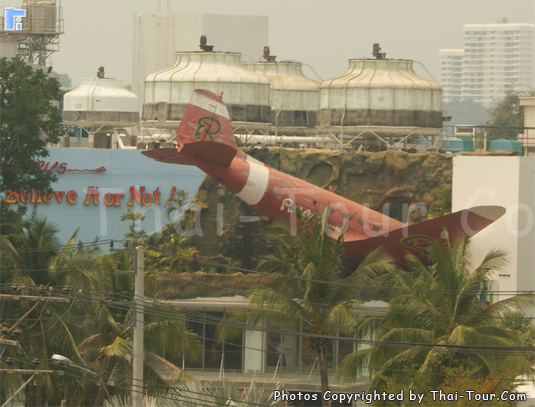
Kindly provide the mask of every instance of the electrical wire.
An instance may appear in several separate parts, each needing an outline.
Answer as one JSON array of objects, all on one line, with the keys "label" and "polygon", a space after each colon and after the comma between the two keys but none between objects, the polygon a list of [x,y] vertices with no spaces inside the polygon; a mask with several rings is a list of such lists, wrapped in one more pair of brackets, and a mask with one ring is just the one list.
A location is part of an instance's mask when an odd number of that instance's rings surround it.
[{"label": "electrical wire", "polygon": [[[77,266],[60,267],[52,268],[54,269],[49,268],[37,269],[26,269],[4,270],[0,270],[0,273],[23,273],[44,272],[48,272],[52,270],[55,271],[64,271],[82,269],[85,267],[82,265],[75,265]],[[99,266],[112,265],[118,264],[116,262],[109,262],[105,263],[100,263]],[[88,263],[94,263],[90,260],[82,260]],[[9,283],[9,287],[13,285],[13,283]],[[31,287],[30,285],[26,287]]]},{"label": "electrical wire", "polygon": [[[273,277],[280,278],[285,278],[298,281],[311,282],[324,285],[328,285],[348,287],[353,287],[361,289],[375,290],[394,291],[398,292],[403,291],[439,294],[455,294],[461,292],[461,290],[447,290],[415,289],[400,287],[387,287],[371,285],[364,285],[350,284],[342,282],[329,282],[318,280],[313,280],[295,276],[291,276],[277,275],[270,273],[229,265],[222,264],[203,259],[195,259],[175,253],[165,251],[153,246],[148,246],[147,249],[163,254],[180,258],[191,262],[209,265],[214,267],[225,268],[247,273]],[[533,295],[535,291],[496,290],[484,290],[484,294],[501,294],[505,295],[526,294]],[[76,248],[80,246],[78,244],[71,245],[55,246],[46,248],[17,250],[17,252],[29,252],[50,251],[51,249],[69,247]],[[45,272],[50,269],[45,269],[12,270],[20,272]],[[115,242],[125,242],[125,240],[119,241],[112,239],[99,240],[99,245],[106,244],[113,240]],[[462,293],[468,295],[482,294],[481,290],[479,291],[466,291]],[[84,246],[93,246],[93,242],[80,243]],[[11,253],[11,251],[0,251],[0,254],[5,253]],[[74,269],[78,266],[73,266],[65,269]],[[0,273],[6,271],[0,270]]]},{"label": "electrical wire", "polygon": [[[356,305],[351,308],[356,310],[371,311],[375,311],[378,313],[398,314],[419,316],[430,317],[430,316],[437,317],[446,317],[448,318],[455,317],[455,315],[438,314],[428,314],[401,312],[392,311],[377,307],[364,307]],[[224,289],[236,293],[241,294],[245,297],[252,295],[250,291],[239,290],[235,288],[219,286],[202,282],[183,278],[176,274],[172,274],[173,278],[177,278],[186,282],[206,286],[212,288]],[[500,319],[518,319],[533,320],[535,317],[511,317],[488,315],[484,315],[480,316],[470,316],[471,319],[485,318]],[[331,308],[333,304],[327,304],[300,300],[299,304]],[[282,300],[293,301],[288,299],[280,298]]]},{"label": "electrical wire", "polygon": [[[369,313],[386,314],[395,314],[412,315],[416,317],[423,317],[425,318],[434,317],[445,318],[458,317],[460,316],[446,314],[414,313],[399,311],[392,311],[379,307],[366,307],[355,305],[351,309],[365,311]],[[252,293],[250,292],[228,287],[219,286],[198,281],[183,278],[178,275],[173,275],[173,277],[188,283],[192,283],[209,287],[227,290],[236,293],[240,294],[246,297]],[[521,317],[515,317],[491,315],[476,315],[465,318],[472,319],[492,319],[515,320],[533,320],[535,317],[529,317],[525,316]],[[304,301],[300,300],[299,304],[308,305],[318,307],[331,308],[332,304]],[[35,286],[23,286],[18,288],[19,290],[28,289],[35,289]],[[281,299],[289,302],[294,301],[289,299],[281,298]],[[62,289],[62,287],[48,287],[55,289]],[[112,263],[102,263],[105,264],[114,264]],[[244,307],[248,305],[245,302]],[[7,284],[4,286],[11,286]],[[167,302],[174,300],[168,300]]]},{"label": "electrical wire", "polygon": [[[140,385],[132,383],[130,387],[126,387],[108,384],[107,387],[113,387],[132,392],[144,394],[145,389],[145,385],[153,386],[156,388],[166,389],[167,391],[174,390],[172,396],[163,397],[171,400],[192,401],[190,400],[199,401],[196,398],[177,393],[178,388],[179,389],[188,393],[205,396],[205,393],[189,390],[180,389],[179,386],[174,386],[166,384],[151,382],[144,379],[144,385]],[[91,370],[86,367],[79,367],[75,364],[64,363],[59,366],[63,369],[69,369],[71,372],[64,375],[79,379],[87,380],[100,386],[105,384],[99,380],[95,379],[87,379],[87,377],[74,375],[72,372],[74,372],[82,374],[84,368],[96,375],[102,377],[105,372],[105,369],[92,368]],[[12,360],[24,364],[30,364],[35,368],[34,359],[29,359],[17,358]],[[123,375],[117,373],[113,373],[113,377],[129,381],[133,380],[131,376]],[[264,406],[257,403],[246,401],[241,401],[242,404],[259,407],[263,407]],[[227,401],[227,399],[223,397],[215,395],[209,395],[222,401]],[[50,364],[52,363],[50,361],[41,359],[38,361]],[[213,407],[210,405],[205,405],[208,407]]]},{"label": "electrical wire", "polygon": [[[209,262],[204,262],[206,263],[220,267],[225,267],[227,268],[240,269],[235,267]],[[291,331],[287,332],[281,330],[280,332],[283,333],[291,334],[295,335],[295,332]],[[159,315],[154,313],[154,316],[161,317],[167,316],[161,313]],[[438,291],[432,290],[421,290],[423,291],[436,293]],[[254,272],[256,271],[244,269],[239,270],[242,271],[246,270],[249,272]],[[493,291],[496,293],[502,293],[506,291]],[[341,339],[336,337],[326,338],[329,339]],[[255,272],[255,273],[270,275],[267,273]],[[245,328],[246,327],[252,328],[250,327],[252,326],[244,324]],[[122,308],[126,311],[130,310],[130,308]],[[191,318],[186,320],[187,322],[194,320]],[[310,336],[311,335],[303,333],[302,335]],[[201,261],[195,260],[193,261],[197,262],[202,263]],[[451,294],[453,291],[448,291],[447,293]],[[315,281],[319,283],[325,283],[320,281]],[[206,323],[205,317],[202,321]],[[532,352],[532,348],[528,348]],[[423,344],[416,344],[420,346]],[[495,350],[495,346],[494,348],[489,348]],[[510,346],[506,348],[511,349]],[[271,332],[274,330],[268,330]],[[432,343],[430,346],[434,346]],[[198,321],[201,322],[200,318]],[[521,349],[515,349],[518,350],[523,350]],[[92,303],[94,301],[89,301]],[[360,339],[356,341],[361,341]],[[479,294],[480,292],[476,293]],[[306,280],[307,279],[301,279]],[[122,296],[125,297],[125,295]],[[380,288],[383,289],[385,288]],[[82,299],[77,299],[80,300]],[[380,341],[375,341],[378,342]],[[519,348],[521,347],[516,347]]]},{"label": "electrical wire", "polygon": [[93,242],[78,242],[73,244],[50,246],[46,247],[34,248],[21,249],[9,250],[0,250],[0,254],[20,253],[24,253],[28,252],[33,253],[49,251],[52,251],[60,249],[77,249],[85,247],[98,246],[108,244],[112,241],[121,243],[125,243],[125,239],[120,241],[112,239],[103,239]]},{"label": "electrical wire", "polygon": [[[461,349],[476,349],[480,354],[483,349],[495,354],[498,351],[505,351],[511,354],[514,351],[521,351],[534,352],[535,348],[531,347],[504,347],[477,345],[452,345],[444,344],[440,345],[434,344],[425,344],[414,342],[390,342],[348,338],[344,341],[354,342],[387,347],[397,347],[394,345],[398,344],[398,347],[405,348],[408,346],[427,347],[437,347]],[[265,332],[274,332],[273,329],[266,328],[262,328],[245,323],[233,321],[226,319],[210,317],[204,319],[215,319],[214,325],[223,326],[234,328],[249,330],[259,330]],[[323,338],[329,340],[336,340],[340,337],[334,336],[304,333],[296,333],[293,331],[283,330],[279,330],[275,332],[300,336]],[[175,313],[165,313],[160,310],[156,312],[145,311],[147,315],[162,318],[176,318]],[[117,308],[126,311],[130,311],[129,305],[120,306],[120,304],[113,304],[110,308]],[[200,322],[202,318],[195,321],[192,317],[184,319],[189,322]],[[88,302],[94,305],[94,301],[78,298],[76,300]]]},{"label": "electrical wire", "polygon": [[[446,373],[426,372],[409,372],[405,370],[380,367],[374,367],[368,366],[364,367],[360,365],[350,364],[347,365],[361,369],[381,371],[397,373],[404,373],[413,376],[423,375],[428,376],[455,378],[473,378],[475,377],[464,375],[455,375]],[[514,378],[490,377],[489,380],[496,381],[504,381],[520,383],[533,383],[531,379]],[[164,388],[170,390],[177,389],[177,386],[167,385],[144,380],[144,383],[156,387]],[[132,384],[132,388],[127,388],[119,386],[113,386],[127,391],[132,390],[136,392],[143,392],[143,390],[139,390],[142,386]],[[35,359],[12,359],[15,361],[19,361],[20,363],[31,364],[35,367],[34,363]],[[132,380],[131,376],[114,373],[113,376],[120,379],[128,380]],[[62,364],[61,367],[81,372],[82,370],[74,366],[69,366],[69,364]],[[101,376],[105,373],[104,369],[93,368],[90,371]],[[186,392],[199,395],[205,395],[205,393],[198,392],[190,390],[186,390]],[[101,385],[100,381],[95,380],[93,383]],[[247,402],[247,404],[259,406],[255,403]],[[45,362],[50,362],[46,360],[39,360]],[[84,379],[84,377],[79,377]],[[192,399],[192,397],[187,398]]]},{"label": "electrical wire", "polygon": [[[410,342],[382,341],[368,339],[344,338],[343,341],[385,347],[398,348],[402,349],[413,348],[421,350],[435,348],[462,350],[466,353],[478,353],[520,355],[524,355],[524,352],[531,354],[535,353],[535,347],[509,346],[465,345]],[[189,322],[201,322],[212,321],[214,325],[251,331],[272,332],[303,337],[319,338],[329,340],[340,340],[340,337],[332,335],[325,335],[315,334],[263,327],[213,316],[208,316],[202,313],[202,317],[184,317],[178,319]],[[177,319],[176,310],[177,309],[184,311],[184,308],[175,308],[174,312],[146,309],[145,315],[160,318]],[[129,305],[114,304],[109,308],[115,308],[120,309],[126,312],[130,311]],[[71,298],[71,299],[94,304],[93,300],[87,298],[91,298],[91,295],[85,294],[86,298]],[[188,310],[189,315],[196,315],[196,311]],[[164,330],[165,327],[158,327]]]},{"label": "electrical wire", "polygon": [[[407,342],[402,342],[403,346],[423,346],[465,349],[469,349],[492,350],[492,351],[507,350],[511,351],[516,350],[534,352],[535,348],[531,347],[495,347],[497,346],[488,347],[481,345],[451,345],[445,344],[441,345],[433,344],[426,344]],[[249,324],[216,317],[203,317],[208,320],[215,320],[214,325],[240,329],[268,331],[273,332],[273,329],[264,328],[260,329],[258,326],[254,326]],[[145,314],[149,316],[153,316],[161,318],[176,318],[175,312],[166,312],[163,310],[159,309],[157,310],[145,310]],[[354,341],[359,343],[372,344],[379,344],[379,346],[391,346],[397,342],[386,342],[370,340],[356,339],[348,339],[345,341]],[[313,335],[304,333],[300,333],[301,336],[314,337],[332,340],[338,339],[338,336],[318,335]],[[295,335],[295,331],[280,330],[280,333],[291,334]],[[202,318],[196,321],[190,317],[185,320],[189,322],[201,322]],[[122,308],[125,312],[130,310],[129,306],[125,305]],[[114,304],[111,308],[120,308],[118,304]],[[177,308],[184,312],[186,308]],[[189,313],[196,313],[194,311],[189,310]],[[159,305],[170,305],[161,303]]]}]

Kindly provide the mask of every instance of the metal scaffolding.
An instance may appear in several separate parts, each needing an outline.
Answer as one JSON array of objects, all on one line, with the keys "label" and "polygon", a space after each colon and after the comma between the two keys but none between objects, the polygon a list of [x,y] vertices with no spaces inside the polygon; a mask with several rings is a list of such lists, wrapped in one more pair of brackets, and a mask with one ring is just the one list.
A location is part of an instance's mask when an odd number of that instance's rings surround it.
[{"label": "metal scaffolding", "polygon": [[21,30],[5,30],[3,20],[1,27],[0,36],[6,37],[14,41],[18,42],[18,55],[22,56],[26,59],[28,63],[35,64],[44,67],[49,56],[53,53],[59,51],[59,36],[64,33],[63,28],[63,21],[60,1],[52,0],[24,0],[21,9],[26,10],[26,16],[21,19],[22,25]]}]

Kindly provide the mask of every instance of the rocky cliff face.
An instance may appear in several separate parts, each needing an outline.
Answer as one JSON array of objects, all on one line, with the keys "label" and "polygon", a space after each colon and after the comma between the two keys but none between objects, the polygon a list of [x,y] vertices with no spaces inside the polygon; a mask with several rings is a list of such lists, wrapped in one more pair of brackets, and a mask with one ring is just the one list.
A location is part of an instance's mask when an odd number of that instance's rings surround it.
[{"label": "rocky cliff face", "polygon": [[429,191],[434,188],[443,188],[451,185],[452,173],[452,156],[437,153],[415,154],[393,151],[357,154],[347,151],[314,150],[274,148],[251,150],[249,154],[279,170],[305,180],[362,204],[369,204],[372,209],[381,211],[382,205],[391,198],[402,197],[410,199],[411,203],[419,202],[430,203]]}]

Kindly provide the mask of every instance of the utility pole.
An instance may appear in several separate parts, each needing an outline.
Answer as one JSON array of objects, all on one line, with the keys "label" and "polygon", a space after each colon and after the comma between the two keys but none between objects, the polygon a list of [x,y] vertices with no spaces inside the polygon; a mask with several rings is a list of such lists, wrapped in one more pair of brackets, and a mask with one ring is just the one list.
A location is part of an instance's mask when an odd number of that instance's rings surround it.
[{"label": "utility pole", "polygon": [[144,388],[143,375],[144,353],[144,334],[143,332],[144,324],[144,248],[139,246],[135,248],[134,255],[135,288],[134,297],[134,326],[133,349],[133,358],[132,362],[133,368],[131,397],[132,403],[132,407],[144,407],[143,388]]},{"label": "utility pole", "polygon": [[144,407],[144,396],[143,392],[144,386],[143,374],[144,358],[144,304],[145,300],[144,295],[144,250],[142,246],[139,246],[134,249],[114,249],[114,243],[112,239],[110,242],[110,251],[123,252],[129,252],[133,254],[133,271],[117,271],[117,275],[132,275],[134,278],[134,287],[133,316],[134,320],[132,366],[131,407]]}]

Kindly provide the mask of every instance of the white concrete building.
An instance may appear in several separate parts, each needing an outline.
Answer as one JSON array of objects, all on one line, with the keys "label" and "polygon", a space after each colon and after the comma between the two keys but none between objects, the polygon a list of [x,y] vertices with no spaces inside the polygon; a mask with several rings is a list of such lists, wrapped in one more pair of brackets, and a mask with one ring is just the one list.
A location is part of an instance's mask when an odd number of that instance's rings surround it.
[{"label": "white concrete building", "polygon": [[464,50],[462,49],[441,49],[439,53],[440,72],[439,73],[439,82],[442,87],[443,92],[442,95],[442,102],[447,103],[455,99],[460,99],[461,95],[462,77],[462,65]]},{"label": "white concrete building", "polygon": [[10,59],[18,55],[18,50],[19,42],[15,38],[11,38],[8,36],[0,35],[0,58],[6,57],[4,58]]},{"label": "white concrete building", "polygon": [[535,97],[519,97],[520,105],[524,107],[524,125],[527,129],[524,129],[524,133],[519,135],[518,139],[521,141],[525,156],[535,156]]},{"label": "white concrete building", "polygon": [[[498,23],[496,24],[468,24],[463,26],[463,42],[461,88],[460,99],[470,99],[488,106],[494,101],[502,98],[506,89],[511,89],[515,91],[526,91],[535,88],[535,25],[522,23]],[[441,76],[450,73],[452,56],[459,57],[459,50],[441,50],[439,54],[440,58],[441,85],[445,95],[453,95],[456,90],[457,83],[449,81],[451,76]]]},{"label": "white concrete building", "polygon": [[144,97],[144,82],[147,74],[169,67],[174,61],[174,53],[178,51],[202,51],[199,47],[201,35],[206,35],[208,45],[214,45],[214,51],[225,51],[238,52],[254,61],[258,61],[262,54],[264,46],[268,45],[268,16],[199,14],[170,13],[166,14],[134,14],[134,29],[133,76],[132,81],[133,91],[140,97],[139,108],[140,112]]},{"label": "white concrete building", "polygon": [[493,297],[494,302],[513,296],[516,292],[535,291],[535,236],[534,221],[535,199],[535,184],[532,177],[535,172],[535,157],[490,157],[456,156],[453,162],[453,193],[452,212],[479,205],[499,205],[506,209],[506,214],[472,238],[471,243],[474,266],[478,265],[491,249],[504,249],[508,254],[508,264],[496,275],[492,285],[492,290],[501,292]]}]

